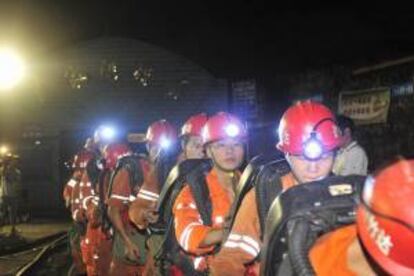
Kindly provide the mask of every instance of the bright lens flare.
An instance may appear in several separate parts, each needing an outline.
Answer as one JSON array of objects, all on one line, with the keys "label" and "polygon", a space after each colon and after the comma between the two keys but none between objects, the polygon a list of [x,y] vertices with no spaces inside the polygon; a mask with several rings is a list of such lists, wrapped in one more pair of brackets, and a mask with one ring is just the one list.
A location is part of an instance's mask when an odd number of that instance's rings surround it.
[{"label": "bright lens flare", "polygon": [[169,148],[171,145],[171,141],[168,139],[164,137],[161,137],[160,142],[161,147],[165,149]]},{"label": "bright lens flare", "polygon": [[104,127],[101,132],[102,135],[105,140],[112,140],[114,138],[115,134],[115,130],[111,127]]},{"label": "bright lens flare", "polygon": [[16,86],[19,82],[23,78],[25,69],[23,61],[15,52],[10,49],[2,48],[4,49],[0,49],[0,90],[9,90]]},{"label": "bright lens flare", "polygon": [[233,124],[231,124],[229,125],[225,128],[226,134],[230,137],[235,137],[239,135],[240,131],[239,127]]},{"label": "bright lens flare", "polygon": [[312,160],[318,159],[322,156],[323,150],[321,144],[316,140],[312,139],[307,143],[305,144],[304,153],[305,157]]},{"label": "bright lens flare", "polygon": [[0,154],[2,155],[6,155],[4,154],[8,153],[9,150],[8,149],[6,146],[1,146],[0,149]]}]

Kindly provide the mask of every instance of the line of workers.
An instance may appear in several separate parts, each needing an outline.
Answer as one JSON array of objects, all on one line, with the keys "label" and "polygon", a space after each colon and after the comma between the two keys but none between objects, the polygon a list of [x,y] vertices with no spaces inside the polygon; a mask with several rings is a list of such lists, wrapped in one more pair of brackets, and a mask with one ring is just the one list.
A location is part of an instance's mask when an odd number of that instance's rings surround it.
[{"label": "line of workers", "polygon": [[[145,139],[147,154],[134,153],[126,143],[108,140],[111,131],[101,126],[75,156],[73,162],[73,175],[65,186],[63,197],[71,211],[74,224],[70,234],[73,262],[71,274],[106,275],[294,275],[302,268],[300,275],[414,275],[414,160],[398,159],[368,177],[362,176],[362,185],[344,184],[330,185],[337,177],[332,172],[336,156],[342,145],[342,134],[334,114],[323,104],[310,101],[301,101],[288,108],[279,122],[277,149],[285,155],[282,160],[269,160],[257,166],[258,159],[245,160],[248,132],[243,121],[231,114],[222,111],[208,118],[206,114],[198,114],[188,118],[178,136],[172,125],[165,120],[154,122],[148,128]],[[301,222],[290,228],[290,223],[281,224],[269,233],[270,222],[276,217],[301,218]],[[285,243],[297,229],[309,229],[311,235]],[[339,202],[345,202],[347,209],[347,221],[337,214]],[[312,206],[291,216],[287,215],[301,206]],[[289,191],[301,188],[301,192],[293,197],[288,197]],[[280,253],[281,259],[271,259],[271,252]],[[283,238],[274,243],[272,236],[282,234]],[[279,198],[277,212],[270,212]],[[278,267],[269,274],[269,267],[274,267],[276,262]],[[304,257],[297,262],[296,255]],[[289,200],[300,203],[288,204]]]}]

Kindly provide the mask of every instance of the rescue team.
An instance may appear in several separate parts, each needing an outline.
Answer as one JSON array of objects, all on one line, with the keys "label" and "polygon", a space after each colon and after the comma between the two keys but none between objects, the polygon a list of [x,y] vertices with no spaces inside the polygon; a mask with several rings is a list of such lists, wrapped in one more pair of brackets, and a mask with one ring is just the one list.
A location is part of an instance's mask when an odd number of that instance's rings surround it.
[{"label": "rescue team", "polygon": [[[194,115],[185,122],[179,136],[169,122],[161,120],[150,125],[146,134],[147,156],[134,153],[124,142],[107,139],[107,130],[100,127],[73,160],[73,175],[64,188],[64,200],[69,203],[74,223],[71,232],[71,245],[73,261],[72,274],[103,275],[357,275],[414,275],[414,160],[399,159],[369,176],[335,176],[332,172],[336,154],[342,145],[341,134],[333,113],[323,104],[304,100],[293,105],[284,113],[279,124],[277,149],[285,155],[283,160],[268,160],[243,172],[242,167],[245,162],[248,134],[244,123],[232,114],[220,112],[208,118],[205,114]],[[296,230],[287,223],[281,223],[271,226],[270,222],[284,217],[295,218],[301,217],[308,229],[316,229],[308,239],[295,239],[296,245],[289,242]],[[159,211],[161,195],[171,201],[164,213],[172,217],[165,219]],[[246,193],[240,193],[240,184],[248,173],[254,175]],[[300,204],[289,205],[285,199],[296,191],[301,192],[293,199],[301,199]],[[295,261],[296,246],[302,248],[303,261]],[[173,185],[165,185],[169,180],[178,167],[178,175]],[[325,214],[324,221],[329,227],[313,227],[321,224],[321,214]],[[271,257],[275,251],[282,256],[280,263]],[[338,211],[347,207],[346,220]],[[299,212],[309,202],[315,207]],[[339,202],[347,203],[338,208]]]}]

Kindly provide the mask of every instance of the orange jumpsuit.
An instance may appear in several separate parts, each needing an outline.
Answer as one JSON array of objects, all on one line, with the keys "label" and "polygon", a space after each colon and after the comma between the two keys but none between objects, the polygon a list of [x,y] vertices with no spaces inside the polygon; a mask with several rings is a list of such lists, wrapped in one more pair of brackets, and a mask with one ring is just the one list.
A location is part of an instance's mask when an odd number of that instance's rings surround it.
[{"label": "orange jumpsuit", "polygon": [[80,172],[74,172],[72,176],[66,184],[63,191],[63,196],[64,200],[70,202],[68,203],[72,203],[72,193],[73,189],[77,183],[80,179],[80,175],[79,177]]},{"label": "orange jumpsuit", "polygon": [[148,227],[149,223],[145,217],[145,213],[148,211],[155,211],[156,205],[159,198],[160,188],[156,174],[154,166],[147,162],[142,160],[141,165],[143,169],[144,177],[144,181],[140,189],[134,193],[136,197],[130,206],[129,211],[129,217],[132,222],[140,229],[145,229]]},{"label": "orange jumpsuit", "polygon": [[356,276],[356,274],[349,269],[347,263],[348,259],[347,255],[349,246],[357,239],[357,230],[355,225],[352,225],[343,227],[324,235],[318,239],[309,252],[309,256],[312,266],[318,276],[327,276],[331,275],[340,276]]},{"label": "orange jumpsuit", "polygon": [[[256,262],[250,265],[259,254],[262,246],[262,242],[260,238],[261,234],[259,215],[257,210],[256,195],[255,188],[248,192],[243,200],[237,213],[230,233],[227,239],[224,243],[221,249],[214,259],[210,267],[210,271],[212,275],[259,275],[260,263]],[[291,172],[282,177],[282,181],[283,191],[297,184],[297,182]]]},{"label": "orange jumpsuit", "polygon": [[[74,224],[74,229],[77,229],[77,223],[83,223],[85,219],[81,210],[80,197],[80,181],[82,174],[86,171],[82,170],[76,170],[73,174],[72,178],[68,182],[65,187],[64,191],[64,195],[65,200],[69,200],[71,213]],[[76,234],[72,238],[70,241],[71,249],[71,253],[74,264],[78,273],[84,273],[86,269],[85,265],[82,259],[82,254],[80,248],[80,243],[84,237],[76,230]]]},{"label": "orange jumpsuit", "polygon": [[[82,206],[82,202],[84,198],[85,193],[85,189],[83,181],[79,181],[74,184],[74,187],[72,188],[71,203],[71,209],[72,217],[75,222],[81,223],[86,221],[85,212],[85,211]],[[83,171],[81,178],[81,180],[86,173],[86,171]]]},{"label": "orange jumpsuit", "polygon": [[195,255],[192,259],[196,270],[202,271],[208,269],[209,265],[213,256],[204,256],[213,251],[214,247],[200,247],[201,243],[211,229],[219,229],[223,228],[224,223],[229,213],[233,200],[233,193],[227,190],[219,183],[216,171],[213,168],[206,177],[206,182],[209,190],[212,207],[212,226],[207,226],[203,224],[194,199],[188,185],[184,187],[177,197],[173,207],[175,232],[176,238],[182,248],[191,255]]},{"label": "orange jumpsuit", "polygon": [[[108,206],[112,206],[117,207],[120,209],[123,223],[127,232],[132,230],[135,227],[129,218],[128,213],[131,203],[137,198],[134,196],[139,191],[131,191],[129,183],[130,180],[128,171],[124,169],[119,170],[119,171],[114,179],[111,194],[107,202]],[[142,266],[129,265],[124,263],[120,260],[115,259],[117,258],[112,258],[110,270],[110,275],[143,275],[148,268],[148,260],[146,265]],[[141,164],[144,174],[144,181],[146,175],[148,171],[148,165],[145,161],[141,160]]]},{"label": "orange jumpsuit", "polygon": [[[146,217],[146,213],[154,211],[155,213],[160,191],[160,187],[155,169],[153,165],[147,162],[142,164],[144,175],[144,181],[140,189],[136,194],[136,199],[132,203],[129,210],[129,218],[138,228],[142,230],[147,229],[150,223]],[[148,255],[147,264],[144,272],[142,273],[145,275],[152,275],[156,274],[155,269],[155,265],[153,257],[155,254],[154,250],[157,250],[152,243],[154,236],[153,236],[148,239],[147,243],[148,247]]]},{"label": "orange jumpsuit", "polygon": [[[99,196],[100,192],[98,183],[96,185],[95,190],[89,185],[84,186],[85,197],[82,203],[85,210],[87,219],[88,221],[86,234],[83,243],[83,250],[84,260],[87,266],[87,272],[89,276],[96,275],[108,275],[109,270],[112,257],[111,252],[112,246],[112,242],[110,233],[104,232],[102,231],[100,218],[98,214],[100,200]],[[106,195],[109,184],[109,174],[106,174],[104,181],[104,187],[103,194]],[[82,180],[83,183],[89,183],[89,179],[86,173]]]}]

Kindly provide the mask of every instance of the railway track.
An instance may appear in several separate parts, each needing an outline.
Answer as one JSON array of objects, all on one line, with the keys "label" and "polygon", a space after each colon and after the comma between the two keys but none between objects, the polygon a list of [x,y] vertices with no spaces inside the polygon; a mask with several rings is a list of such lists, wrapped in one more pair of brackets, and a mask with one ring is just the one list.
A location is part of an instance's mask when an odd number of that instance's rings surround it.
[{"label": "railway track", "polygon": [[62,247],[67,246],[67,241],[68,237],[67,233],[63,233],[51,236],[49,239],[44,239],[42,243],[39,243],[29,246],[18,252],[15,252],[3,255],[0,255],[0,275],[15,275],[19,276],[28,275],[37,275],[35,270],[39,269],[48,258],[50,256],[57,250],[62,249]]}]

